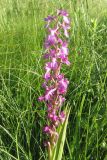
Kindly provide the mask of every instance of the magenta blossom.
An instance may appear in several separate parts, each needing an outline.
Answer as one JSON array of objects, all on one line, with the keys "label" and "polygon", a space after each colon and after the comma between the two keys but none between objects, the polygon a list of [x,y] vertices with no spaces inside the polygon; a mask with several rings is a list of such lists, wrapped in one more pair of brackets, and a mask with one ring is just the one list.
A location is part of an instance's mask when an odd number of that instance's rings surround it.
[{"label": "magenta blossom", "polygon": [[57,13],[59,15],[68,17],[68,15],[67,11],[63,10],[58,10]]},{"label": "magenta blossom", "polygon": [[67,91],[67,89],[69,82],[67,79],[61,79],[58,84],[58,93],[61,94],[65,94]]},{"label": "magenta blossom", "polygon": [[[48,140],[43,144],[46,146],[50,147],[50,148],[55,145],[58,139],[57,126],[58,128],[61,123],[63,123],[66,117],[66,115],[64,111],[62,111],[62,106],[65,101],[65,94],[66,94],[69,82],[64,76],[64,74],[60,72],[62,65],[63,64],[70,65],[70,63],[68,59],[69,50],[68,49],[68,42],[67,38],[69,38],[69,34],[68,30],[70,29],[70,22],[68,13],[64,10],[58,10],[56,16],[50,16],[50,15],[46,18],[45,18],[48,35],[46,38],[45,43],[45,49],[46,49],[44,57],[47,60],[44,67],[45,71],[44,78],[44,82],[42,86],[45,90],[43,95],[38,98],[39,101],[43,101],[46,103],[47,109],[46,117],[47,119],[47,124],[43,129],[43,133],[47,134]],[[54,26],[53,28],[51,27]]]},{"label": "magenta blossom", "polygon": [[53,35],[49,35],[46,40],[45,43],[45,47],[46,49],[50,47],[51,46],[55,45],[55,44],[57,41],[56,37]]}]

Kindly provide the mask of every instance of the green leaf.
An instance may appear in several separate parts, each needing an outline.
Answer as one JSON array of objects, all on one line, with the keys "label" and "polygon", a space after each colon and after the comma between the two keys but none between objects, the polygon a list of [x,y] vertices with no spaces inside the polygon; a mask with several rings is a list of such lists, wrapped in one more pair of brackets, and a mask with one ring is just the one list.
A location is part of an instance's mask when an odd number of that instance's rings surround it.
[{"label": "green leaf", "polygon": [[58,141],[56,145],[53,149],[51,153],[52,153],[52,155],[50,159],[51,160],[61,160],[62,158],[62,157],[64,146],[66,136],[66,132],[67,128],[68,120],[70,112],[70,108],[69,110],[66,110],[67,116],[66,115],[66,120],[64,122],[60,127],[58,133],[59,131],[59,137]]}]

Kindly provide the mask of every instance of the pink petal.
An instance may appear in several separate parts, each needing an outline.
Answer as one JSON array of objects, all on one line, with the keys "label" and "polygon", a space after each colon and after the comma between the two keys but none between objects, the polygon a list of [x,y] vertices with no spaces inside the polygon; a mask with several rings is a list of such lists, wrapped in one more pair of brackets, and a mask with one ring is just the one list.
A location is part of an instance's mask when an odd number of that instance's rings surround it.
[{"label": "pink petal", "polygon": [[40,96],[38,99],[38,101],[44,101],[44,96]]},{"label": "pink petal", "polygon": [[69,17],[63,16],[63,19],[66,24],[70,24],[70,20],[67,18]]}]

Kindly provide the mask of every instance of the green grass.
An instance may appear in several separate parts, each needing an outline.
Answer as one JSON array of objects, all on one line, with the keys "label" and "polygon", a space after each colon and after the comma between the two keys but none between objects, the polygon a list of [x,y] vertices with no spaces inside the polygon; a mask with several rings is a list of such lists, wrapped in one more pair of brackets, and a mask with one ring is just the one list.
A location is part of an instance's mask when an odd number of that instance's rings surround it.
[{"label": "green grass", "polygon": [[62,71],[66,74],[66,76],[70,81],[69,88],[64,106],[68,103],[71,110],[69,121],[65,146],[62,160],[107,160],[107,43],[107,4],[106,0],[62,0],[1,0],[0,3],[0,160],[47,160],[47,153],[43,145],[44,136],[42,133],[42,128],[45,123],[45,105],[38,102],[37,98],[43,91],[41,87],[42,81],[43,69],[44,61],[42,56],[44,53],[43,44],[45,36],[44,21],[44,17],[50,14],[54,14],[58,8],[62,8],[67,9],[72,20],[70,35],[69,51],[70,49],[69,57],[72,65],[69,68],[64,66]]}]

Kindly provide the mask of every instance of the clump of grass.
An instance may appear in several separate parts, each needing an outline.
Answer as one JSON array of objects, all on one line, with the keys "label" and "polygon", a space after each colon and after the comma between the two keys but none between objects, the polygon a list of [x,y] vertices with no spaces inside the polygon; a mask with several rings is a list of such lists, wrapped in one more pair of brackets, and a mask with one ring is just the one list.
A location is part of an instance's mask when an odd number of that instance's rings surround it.
[{"label": "clump of grass", "polygon": [[70,49],[70,56],[72,64],[68,71],[67,67],[63,68],[64,72],[70,81],[69,90],[66,96],[67,102],[71,108],[70,116],[67,131],[66,143],[63,154],[63,160],[76,160],[81,159],[106,160],[107,148],[107,96],[107,58],[106,54],[107,50],[106,42],[107,38],[106,37],[107,29],[106,2],[94,1],[94,4],[100,3],[102,7],[101,8],[97,7],[99,5],[94,5],[94,12],[93,9],[93,3],[90,1],[61,1],[49,1],[45,0],[41,1],[34,0],[20,1],[9,0],[8,3],[6,0],[0,2],[0,57],[1,55],[0,64],[0,136],[1,134],[0,143],[0,159],[2,160],[15,159],[20,160],[24,159],[33,160],[47,159],[43,145],[42,128],[45,122],[44,116],[45,110],[45,106],[42,105],[36,100],[41,93],[42,70],[43,64],[42,60],[43,50],[42,46],[45,35],[43,26],[44,26],[43,19],[49,14],[54,13],[57,8],[64,8],[68,10],[72,18],[72,24],[69,49]]}]

